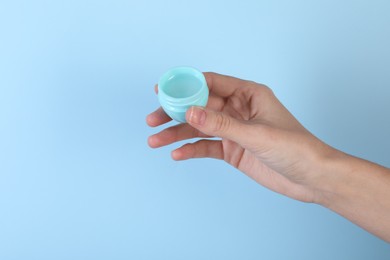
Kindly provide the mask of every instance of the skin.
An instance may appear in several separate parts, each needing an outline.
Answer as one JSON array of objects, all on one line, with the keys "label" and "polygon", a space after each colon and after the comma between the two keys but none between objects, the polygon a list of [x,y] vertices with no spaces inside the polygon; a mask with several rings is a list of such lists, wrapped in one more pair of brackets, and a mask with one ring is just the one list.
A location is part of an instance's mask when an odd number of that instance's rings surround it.
[{"label": "skin", "polygon": [[[300,201],[319,204],[332,210],[386,241],[390,243],[390,169],[346,154],[331,147],[320,140],[303,127],[275,96],[271,89],[264,85],[214,73],[204,73],[210,92],[207,108],[191,107],[186,114],[187,123],[169,127],[148,138],[149,147],[158,148],[179,141],[197,138],[202,138],[194,143],[188,143],[172,152],[172,159],[177,160],[185,160],[193,158],[212,158],[224,160],[263,186],[281,194]],[[172,120],[159,108],[145,119],[151,128],[162,125]],[[219,140],[208,140],[212,137],[219,137]]]}]

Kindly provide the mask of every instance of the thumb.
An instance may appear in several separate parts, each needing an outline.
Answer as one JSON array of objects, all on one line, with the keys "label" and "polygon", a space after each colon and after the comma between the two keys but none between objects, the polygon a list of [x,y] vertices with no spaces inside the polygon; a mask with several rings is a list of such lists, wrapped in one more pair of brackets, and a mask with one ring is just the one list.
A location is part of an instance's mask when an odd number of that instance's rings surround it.
[{"label": "thumb", "polygon": [[189,124],[203,133],[208,135],[213,136],[219,137],[231,140],[245,147],[249,148],[254,146],[254,141],[258,140],[259,134],[254,126],[245,123],[227,115],[223,113],[210,110],[206,108],[193,106],[186,113],[186,119]]}]

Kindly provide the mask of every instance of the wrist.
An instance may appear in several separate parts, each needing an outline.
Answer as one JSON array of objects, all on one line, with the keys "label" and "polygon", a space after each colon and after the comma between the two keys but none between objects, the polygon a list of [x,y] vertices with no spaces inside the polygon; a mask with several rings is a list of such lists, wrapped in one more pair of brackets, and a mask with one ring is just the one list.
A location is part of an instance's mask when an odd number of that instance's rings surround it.
[{"label": "wrist", "polygon": [[389,169],[371,162],[348,155],[333,149],[332,153],[326,156],[321,159],[319,180],[313,188],[316,195],[313,201],[343,216],[359,226],[387,241],[390,242],[390,226],[389,222],[390,212],[390,202],[388,198],[390,197],[390,171]]},{"label": "wrist", "polygon": [[353,201],[364,195],[363,195],[366,190],[375,190],[377,185],[380,185],[382,180],[381,175],[385,174],[388,178],[388,170],[383,167],[365,160],[352,156],[330,147],[330,151],[320,158],[318,173],[318,179],[313,188],[316,192],[317,195],[314,202],[321,205],[334,210],[340,205],[349,201]]},{"label": "wrist", "polygon": [[333,202],[339,198],[343,196],[343,193],[348,192],[346,183],[350,180],[349,176],[353,170],[353,160],[357,159],[336,149],[331,147],[327,147],[329,148],[317,158],[317,162],[315,162],[316,168],[312,170],[317,172],[317,176],[316,180],[312,184],[312,189],[314,190],[315,196],[313,202],[320,205],[330,208]]}]

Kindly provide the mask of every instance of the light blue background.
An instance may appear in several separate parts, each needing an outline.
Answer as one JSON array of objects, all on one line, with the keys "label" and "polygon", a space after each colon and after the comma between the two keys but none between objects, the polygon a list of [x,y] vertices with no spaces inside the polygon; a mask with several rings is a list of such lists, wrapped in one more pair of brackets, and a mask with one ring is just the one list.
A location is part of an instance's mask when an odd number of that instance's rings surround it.
[{"label": "light blue background", "polygon": [[190,65],[205,71],[214,71],[264,83],[270,86],[281,100],[309,130],[330,144],[349,153],[389,166],[390,128],[390,5],[388,1],[180,1],[0,1],[0,259],[390,259],[390,246],[335,214],[317,205],[300,203],[266,190],[223,162],[205,159],[177,163],[170,159],[170,151],[179,145],[153,150],[146,145],[147,136],[158,130],[146,127],[145,116],[159,105],[152,89],[162,73],[175,65]]}]

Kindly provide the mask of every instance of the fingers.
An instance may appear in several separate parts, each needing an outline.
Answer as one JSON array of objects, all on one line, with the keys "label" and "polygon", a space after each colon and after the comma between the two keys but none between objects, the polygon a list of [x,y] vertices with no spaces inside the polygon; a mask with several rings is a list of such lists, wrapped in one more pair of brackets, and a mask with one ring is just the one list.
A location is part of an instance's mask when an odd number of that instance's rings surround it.
[{"label": "fingers", "polygon": [[224,106],[226,102],[225,99],[218,96],[213,95],[209,95],[208,101],[206,107],[215,111],[221,111]]},{"label": "fingers", "polygon": [[249,149],[254,148],[259,144],[263,144],[266,140],[260,131],[262,129],[260,126],[256,126],[248,124],[231,117],[226,114],[208,109],[199,107],[192,107],[187,111],[186,116],[187,122],[202,133],[212,136],[215,136],[228,139],[233,141],[239,144],[244,147]]},{"label": "fingers", "polygon": [[227,97],[232,95],[238,88],[242,87],[245,83],[246,81],[233,77],[210,72],[205,72],[204,75],[206,79],[210,92],[222,97]]},{"label": "fingers", "polygon": [[[152,127],[156,127],[171,121],[172,120],[164,111],[161,107],[147,116],[146,119],[147,124]],[[219,111],[224,107],[225,101],[221,98],[216,96],[210,95],[207,105],[207,107],[214,110]]]},{"label": "fingers", "polygon": [[164,111],[161,107],[155,111],[150,114],[146,117],[146,121],[149,126],[154,127],[161,125],[168,122],[172,120]]},{"label": "fingers", "polygon": [[158,133],[149,137],[148,139],[148,143],[150,147],[155,148],[171,144],[175,142],[193,138],[200,137],[211,137],[200,132],[196,129],[187,124],[179,124],[165,129]]},{"label": "fingers", "polygon": [[[225,99],[223,98],[230,95],[239,87],[239,83],[244,82],[240,79],[209,72],[204,73],[204,74],[211,92],[209,98],[207,105],[208,108],[218,111],[222,110],[225,104]],[[172,120],[164,111],[161,107],[147,116],[146,121],[149,126],[154,127],[164,124]],[[154,87],[155,94],[158,94],[158,83]]]},{"label": "fingers", "polygon": [[201,140],[194,143],[185,144],[185,145],[177,149],[172,152],[172,158],[175,160],[184,160],[192,158],[203,158],[207,157],[208,158],[223,159],[223,149],[221,141],[209,140]]}]

